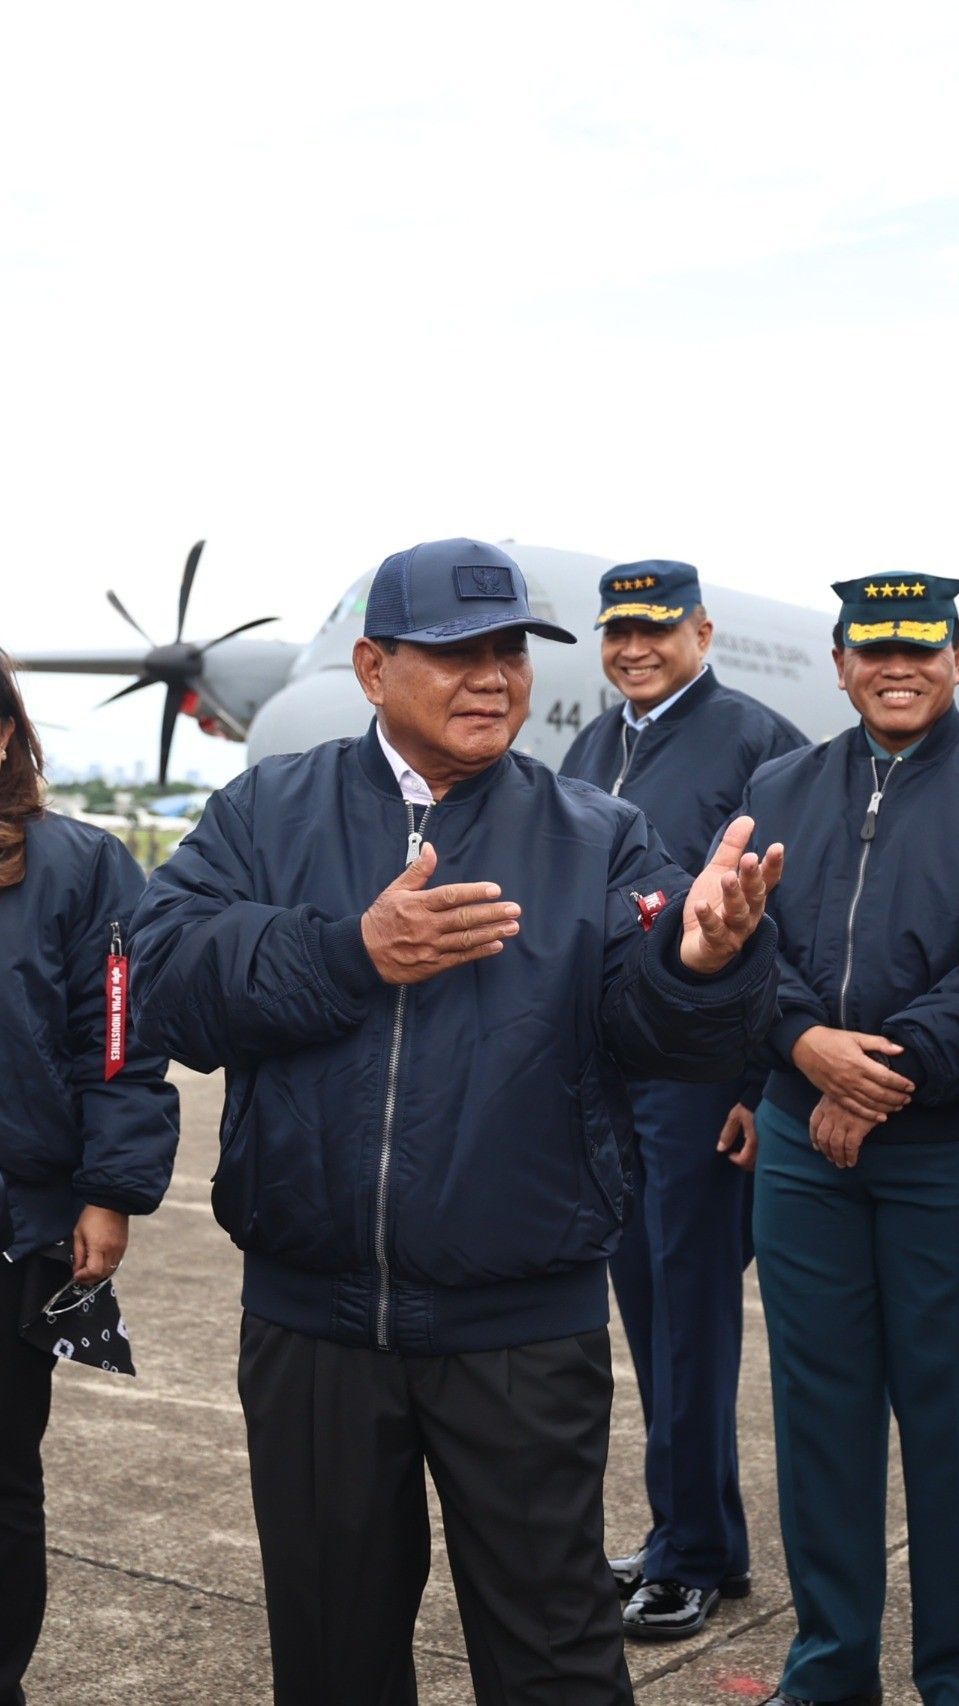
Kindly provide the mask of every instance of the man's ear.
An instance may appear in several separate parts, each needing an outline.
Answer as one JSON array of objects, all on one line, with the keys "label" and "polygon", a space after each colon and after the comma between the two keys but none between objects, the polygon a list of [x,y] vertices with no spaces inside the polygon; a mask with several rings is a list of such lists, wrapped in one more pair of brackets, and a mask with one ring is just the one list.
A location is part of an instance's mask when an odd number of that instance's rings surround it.
[{"label": "man's ear", "polygon": [[704,659],[710,649],[714,632],[714,622],[705,614],[697,624],[697,639],[700,657]]},{"label": "man's ear", "polygon": [[[832,656],[837,672],[837,685],[841,691],[846,691],[845,674],[845,660],[846,656],[845,649],[833,647]],[[959,653],[956,660],[959,661]]]},{"label": "man's ear", "polygon": [[377,706],[383,703],[382,673],[389,654],[376,641],[366,636],[362,636],[355,641],[352,656],[353,668],[360,685],[370,703]]}]

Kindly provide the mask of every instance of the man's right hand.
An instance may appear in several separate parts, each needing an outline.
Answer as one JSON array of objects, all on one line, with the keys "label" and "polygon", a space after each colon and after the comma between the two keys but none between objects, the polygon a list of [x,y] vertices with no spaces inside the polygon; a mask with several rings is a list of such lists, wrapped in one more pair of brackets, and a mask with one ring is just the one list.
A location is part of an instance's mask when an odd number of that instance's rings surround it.
[{"label": "man's right hand", "polygon": [[912,1082],[882,1063],[870,1058],[872,1052],[894,1057],[903,1052],[901,1046],[885,1037],[841,1030],[819,1025],[810,1028],[799,1037],[792,1050],[792,1061],[806,1078],[848,1112],[874,1124],[884,1122],[889,1114],[907,1106],[916,1087]]},{"label": "man's right hand", "polygon": [[384,890],[361,917],[361,930],[366,951],[380,976],[388,985],[417,984],[453,967],[501,953],[507,938],[519,934],[520,905],[500,900],[500,886],[489,882],[450,884],[431,889],[425,887],[437,866],[437,855],[431,844],[424,843],[418,856],[397,879]]}]

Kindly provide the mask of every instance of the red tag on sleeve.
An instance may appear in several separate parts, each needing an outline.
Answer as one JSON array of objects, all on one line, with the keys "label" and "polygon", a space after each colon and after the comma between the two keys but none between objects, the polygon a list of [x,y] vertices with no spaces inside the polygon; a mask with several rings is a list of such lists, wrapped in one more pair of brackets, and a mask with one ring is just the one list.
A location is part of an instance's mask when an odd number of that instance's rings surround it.
[{"label": "red tag on sleeve", "polygon": [[631,890],[631,897],[635,902],[637,906],[638,919],[644,931],[648,933],[652,928],[657,917],[667,904],[667,897],[663,891],[659,891],[646,895],[641,895]]},{"label": "red tag on sleeve", "polygon": [[107,958],[106,987],[106,1039],[104,1079],[108,1081],[121,1071],[125,1063],[128,983],[128,961],[125,955],[111,952]]}]

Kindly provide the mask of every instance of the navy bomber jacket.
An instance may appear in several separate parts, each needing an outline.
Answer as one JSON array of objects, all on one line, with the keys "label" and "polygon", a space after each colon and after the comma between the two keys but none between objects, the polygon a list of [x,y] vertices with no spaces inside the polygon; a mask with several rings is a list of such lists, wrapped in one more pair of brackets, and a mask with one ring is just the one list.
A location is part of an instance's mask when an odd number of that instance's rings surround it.
[{"label": "navy bomber jacket", "polygon": [[[423,814],[403,801],[373,728],[362,739],[333,741],[299,756],[266,759],[212,798],[197,828],[151,881],[133,923],[134,1016],[142,1038],[202,1071],[227,1067],[227,1093],[213,1198],[216,1216],[245,1252],[244,1304],[254,1314],[317,1336],[417,1353],[496,1348],[590,1330],[607,1319],[605,1261],[618,1239],[628,1188],[623,1171],[633,1122],[620,1071],[708,1079],[734,1070],[775,1013],[775,932],[768,920],[725,974],[706,980],[684,972],[676,948],[681,906],[667,906],[648,935],[639,927],[632,892],[680,894],[689,884],[639,812],[585,784],[561,780],[539,762],[510,753]],[[523,908],[521,933],[500,954],[401,989],[383,984],[361,943],[360,915],[401,870],[414,827],[437,847],[436,883],[492,879]]]},{"label": "navy bomber jacket", "polygon": [[769,905],[780,932],[780,1016],[765,1044],[773,1067],[765,1093],[775,1105],[805,1121],[821,1095],[792,1065],[791,1051],[799,1036],[816,1023],[887,1036],[904,1046],[906,1053],[891,1062],[918,1086],[911,1104],[874,1129],[870,1144],[959,1139],[959,907],[956,902],[956,851],[959,846],[959,715],[953,706],[933,727],[915,752],[888,768],[880,809],[869,815],[870,802],[883,778],[861,725],[824,744],[787,755],[760,768],[747,789],[741,808],[756,818],[756,847],[781,838],[787,845],[785,874]]},{"label": "navy bomber jacket", "polygon": [[115,923],[124,937],[131,913],[145,886],[141,871],[125,848],[104,830],[48,812],[26,824],[26,874],[21,884],[0,890],[0,1051],[3,1068],[3,1094],[0,1098],[0,1250],[12,1260],[69,1235],[85,1203],[131,1213],[150,1213],[162,1199],[172,1171],[178,1132],[178,1099],[175,1089],[164,1082],[166,1064],[128,1032],[124,1070],[105,1083],[106,963]]},{"label": "navy bomber jacket", "polygon": [[622,773],[619,796],[636,804],[651,818],[673,858],[685,869],[695,874],[702,868],[716,831],[737,810],[746,783],[761,763],[808,743],[805,736],[789,721],[749,695],[721,684],[708,666],[674,704],[639,735],[626,731],[621,701],[592,721],[577,737],[563,761],[560,774],[584,778],[609,792]]}]

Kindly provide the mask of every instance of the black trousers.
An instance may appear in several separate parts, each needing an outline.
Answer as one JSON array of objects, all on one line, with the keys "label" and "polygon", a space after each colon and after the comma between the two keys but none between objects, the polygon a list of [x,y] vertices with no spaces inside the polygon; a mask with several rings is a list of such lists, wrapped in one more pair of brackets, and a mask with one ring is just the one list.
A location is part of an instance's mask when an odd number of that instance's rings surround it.
[{"label": "black trousers", "polygon": [[403,1357],[314,1339],[246,1315],[242,1328],[239,1384],[248,1430],[254,1504],[263,1558],[277,1706],[415,1706],[417,1695],[412,1649],[413,1627],[429,1568],[430,1539],[423,1466],[428,1464],[441,1500],[446,1538],[478,1706],[631,1706],[633,1697],[624,1658],[621,1610],[604,1554],[602,1497],[612,1385],[607,1331],[514,1349],[435,1357]]},{"label": "black trousers", "polygon": [[19,1706],[24,1698],[20,1685],[40,1635],[46,1600],[46,1574],[43,1482],[40,1446],[49,1415],[53,1357],[25,1343],[18,1334],[23,1268],[0,1257],[0,1706]]}]

